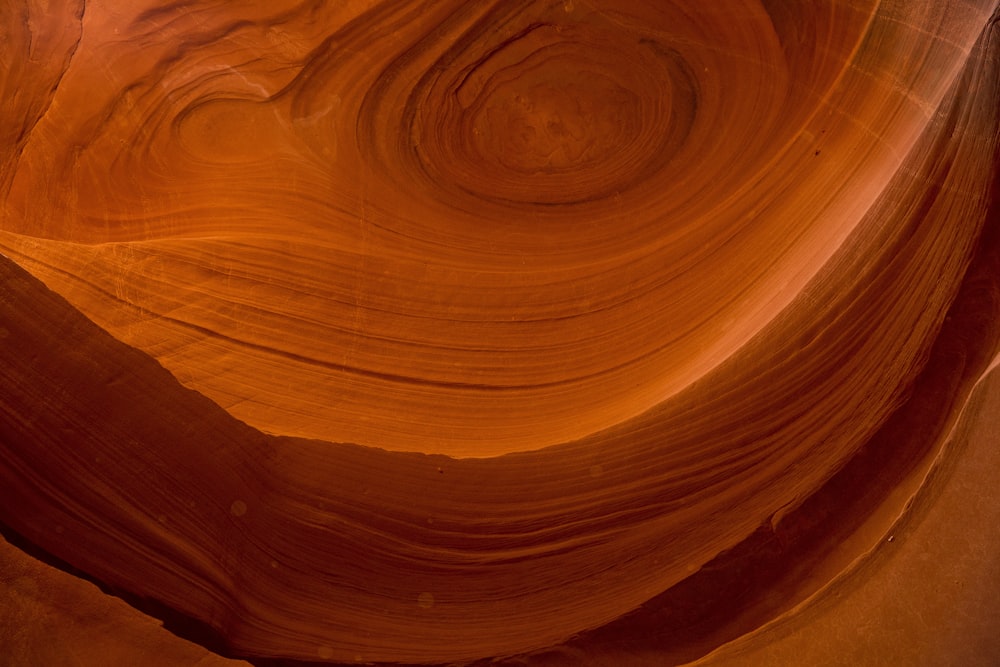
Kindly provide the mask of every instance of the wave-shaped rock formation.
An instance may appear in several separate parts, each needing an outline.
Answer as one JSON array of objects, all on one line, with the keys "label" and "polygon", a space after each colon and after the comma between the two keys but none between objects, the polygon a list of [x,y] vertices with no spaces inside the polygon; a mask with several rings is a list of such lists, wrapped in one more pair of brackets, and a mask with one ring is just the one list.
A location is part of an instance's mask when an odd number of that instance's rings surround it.
[{"label": "wave-shaped rock formation", "polygon": [[0,518],[13,542],[167,620],[181,634],[251,661],[528,664],[670,664],[693,660],[782,618],[861,573],[916,507],[933,506],[935,471],[955,462],[957,427],[1000,350],[1000,188],[996,177],[1000,74],[996,0],[747,0],[719,3],[559,0],[394,2],[14,0],[1,6],[0,92]]}]

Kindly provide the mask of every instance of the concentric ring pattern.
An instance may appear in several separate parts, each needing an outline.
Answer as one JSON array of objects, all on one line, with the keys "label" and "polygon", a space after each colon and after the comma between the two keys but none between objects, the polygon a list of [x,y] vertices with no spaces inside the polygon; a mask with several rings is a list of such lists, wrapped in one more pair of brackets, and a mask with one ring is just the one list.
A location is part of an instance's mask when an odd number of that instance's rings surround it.
[{"label": "concentric ring pattern", "polygon": [[[155,600],[162,612],[206,625],[233,656],[331,662],[464,663],[496,657],[569,665],[598,654],[616,665],[615,641],[655,647],[653,664],[695,658],[784,614],[839,578],[908,507],[998,350],[996,162],[1000,105],[995,0],[916,2],[900,0],[653,2],[592,0],[272,2],[22,0],[0,11],[5,38],[0,159],[1,346],[0,519],[29,542],[122,594]],[[686,631],[635,637],[655,619]]]}]

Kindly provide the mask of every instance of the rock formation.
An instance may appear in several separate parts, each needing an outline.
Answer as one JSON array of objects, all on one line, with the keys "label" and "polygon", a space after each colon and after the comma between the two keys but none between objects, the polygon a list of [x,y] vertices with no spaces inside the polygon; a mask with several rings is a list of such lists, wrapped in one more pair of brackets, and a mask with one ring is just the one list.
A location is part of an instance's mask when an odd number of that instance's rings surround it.
[{"label": "rock formation", "polygon": [[693,660],[799,615],[803,605],[859,580],[896,530],[949,489],[939,473],[958,465],[970,427],[997,415],[982,390],[1000,351],[1000,52],[997,0],[835,0],[708,3],[590,0],[281,2],[18,0],[0,8],[4,47],[0,83],[0,518],[12,543],[90,580],[220,653],[253,661],[422,664],[674,664]]}]

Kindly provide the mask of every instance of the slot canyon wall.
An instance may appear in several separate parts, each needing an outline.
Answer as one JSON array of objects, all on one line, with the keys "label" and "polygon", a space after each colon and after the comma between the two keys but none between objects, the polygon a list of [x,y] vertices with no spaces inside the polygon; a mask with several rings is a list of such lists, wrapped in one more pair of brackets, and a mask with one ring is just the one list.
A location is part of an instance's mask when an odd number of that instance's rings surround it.
[{"label": "slot canyon wall", "polygon": [[1000,664],[1000,504],[994,491],[1000,465],[1000,269],[1000,4],[995,0],[506,1],[12,0],[0,5],[0,637],[0,664],[117,665],[484,665]]}]

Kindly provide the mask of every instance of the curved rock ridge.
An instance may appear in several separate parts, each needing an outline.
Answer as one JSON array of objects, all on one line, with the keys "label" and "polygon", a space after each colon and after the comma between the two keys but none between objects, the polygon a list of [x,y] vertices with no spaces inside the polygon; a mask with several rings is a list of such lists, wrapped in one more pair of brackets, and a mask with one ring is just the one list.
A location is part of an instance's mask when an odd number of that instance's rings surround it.
[{"label": "curved rock ridge", "polygon": [[24,0],[0,11],[6,41],[0,174],[0,521],[53,558],[160,614],[208,628],[232,655],[253,659],[326,662],[572,664],[587,660],[683,662],[755,630],[844,578],[911,504],[1000,348],[1000,190],[997,177],[1000,95],[996,0],[706,4],[585,1],[280,3],[238,2],[130,3]]},{"label": "curved rock ridge", "polygon": [[5,202],[4,249],[116,337],[154,356],[186,385],[210,397],[240,419],[265,432],[456,456],[490,456],[571,441],[637,416],[681,391],[738,350],[791,302],[863,220],[943,101],[985,20],[985,10],[950,10],[853,4],[773,16],[756,3],[694,12],[670,5],[652,9],[645,3],[451,3],[275,10],[266,6],[201,4],[112,11],[91,3],[66,70],[34,84],[52,102],[25,139]]}]

